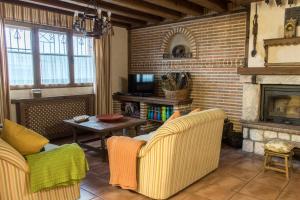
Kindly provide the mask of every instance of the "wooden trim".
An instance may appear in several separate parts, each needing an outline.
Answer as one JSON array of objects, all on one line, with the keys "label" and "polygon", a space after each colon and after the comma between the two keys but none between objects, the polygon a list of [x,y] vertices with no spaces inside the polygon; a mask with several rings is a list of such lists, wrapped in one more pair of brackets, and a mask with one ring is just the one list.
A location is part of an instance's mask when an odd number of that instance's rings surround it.
[{"label": "wooden trim", "polygon": [[34,86],[35,88],[39,88],[41,84],[40,66],[40,62],[39,45],[39,36],[38,31],[40,30],[36,27],[32,27],[32,45],[33,49],[32,50],[33,62],[34,80]]},{"label": "wooden trim", "polygon": [[286,63],[265,63],[265,66],[268,67],[281,67],[288,66],[286,67],[292,66],[296,66],[300,67],[300,62],[288,62]]},{"label": "wooden trim", "polygon": [[37,89],[46,89],[63,88],[68,88],[85,87],[91,87],[94,85],[91,83],[81,84],[77,84],[73,83],[75,84],[61,85],[42,85],[38,88],[34,86],[10,86],[10,90],[20,90]]},{"label": "wooden trim", "polygon": [[267,67],[272,66],[300,66],[300,62],[294,62],[288,63],[290,62],[282,63],[270,63],[268,62],[269,54],[269,47],[276,46],[294,45],[296,45],[300,44],[300,37],[295,37],[293,38],[283,38],[265,39],[264,42],[265,56],[264,60],[265,64],[263,64]]},{"label": "wooden trim", "polygon": [[241,67],[237,68],[237,73],[241,75],[300,75],[300,67],[248,67],[246,68]]},{"label": "wooden trim", "polygon": [[74,66],[74,59],[73,42],[73,35],[74,35],[71,31],[67,32],[67,51],[69,66],[69,75],[70,83],[72,86],[75,82],[75,78],[74,75],[75,77]]},{"label": "wooden trim", "polygon": [[11,99],[11,103],[14,104],[18,103],[31,102],[37,102],[53,100],[59,100],[70,99],[86,97],[91,97],[89,98],[96,96],[93,94],[86,94],[82,95],[75,95],[61,96],[49,97],[33,98],[14,99]]},{"label": "wooden trim", "polygon": [[300,44],[300,37],[295,37],[293,38],[282,38],[266,39],[264,41],[264,45],[271,46],[276,46],[291,45],[295,45]]}]

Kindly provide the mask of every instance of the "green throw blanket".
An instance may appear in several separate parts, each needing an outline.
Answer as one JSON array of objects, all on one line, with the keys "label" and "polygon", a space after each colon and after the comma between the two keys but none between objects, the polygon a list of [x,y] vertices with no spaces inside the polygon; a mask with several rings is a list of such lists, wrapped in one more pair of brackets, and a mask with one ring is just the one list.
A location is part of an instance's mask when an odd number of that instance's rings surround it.
[{"label": "green throw blanket", "polygon": [[67,144],[61,146],[57,148],[53,148],[47,151],[42,152],[26,156],[27,161],[29,165],[30,171],[30,177],[31,191],[34,192],[59,186],[63,186],[70,185],[78,183],[85,177],[89,167],[83,151],[77,144]]}]

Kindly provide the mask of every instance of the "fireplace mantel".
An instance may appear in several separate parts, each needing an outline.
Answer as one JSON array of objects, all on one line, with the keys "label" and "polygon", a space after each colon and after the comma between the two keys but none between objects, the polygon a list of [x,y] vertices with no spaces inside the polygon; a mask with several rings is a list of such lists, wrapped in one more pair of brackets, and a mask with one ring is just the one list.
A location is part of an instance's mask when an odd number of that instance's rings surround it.
[{"label": "fireplace mantel", "polygon": [[268,66],[270,67],[240,67],[237,69],[237,73],[241,75],[300,75],[300,66],[298,67],[272,67]]},{"label": "fireplace mantel", "polygon": [[273,131],[278,132],[291,134],[300,135],[300,126],[291,125],[285,124],[280,124],[267,122],[257,121],[251,121],[241,120],[242,126],[245,128],[251,128],[263,130]]}]

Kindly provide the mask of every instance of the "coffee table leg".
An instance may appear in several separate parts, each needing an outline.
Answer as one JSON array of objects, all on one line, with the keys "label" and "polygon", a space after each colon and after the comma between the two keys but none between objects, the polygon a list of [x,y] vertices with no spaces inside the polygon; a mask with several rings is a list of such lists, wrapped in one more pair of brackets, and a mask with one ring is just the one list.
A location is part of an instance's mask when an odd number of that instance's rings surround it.
[{"label": "coffee table leg", "polygon": [[78,139],[77,132],[76,128],[72,127],[73,138],[73,142],[78,143]]},{"label": "coffee table leg", "polygon": [[107,162],[108,160],[108,152],[106,146],[105,140],[106,138],[105,136],[101,136],[100,140],[101,146],[101,150],[102,158],[103,162]]},{"label": "coffee table leg", "polygon": [[141,126],[136,126],[135,129],[135,134],[136,136],[140,135]]}]

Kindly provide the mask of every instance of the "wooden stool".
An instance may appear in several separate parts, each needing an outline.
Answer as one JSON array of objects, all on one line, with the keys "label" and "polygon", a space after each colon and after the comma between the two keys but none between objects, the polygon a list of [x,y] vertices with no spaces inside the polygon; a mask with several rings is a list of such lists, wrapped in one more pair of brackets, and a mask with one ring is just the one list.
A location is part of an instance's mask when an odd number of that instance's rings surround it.
[{"label": "wooden stool", "polygon": [[[286,174],[286,178],[289,179],[290,172],[290,168],[292,168],[292,160],[293,154],[294,154],[292,150],[290,152],[286,153],[280,153],[272,151],[266,150],[265,151],[265,156],[264,167],[265,171],[266,169],[284,173]],[[284,160],[284,162],[273,161],[272,158],[279,158]]]}]

